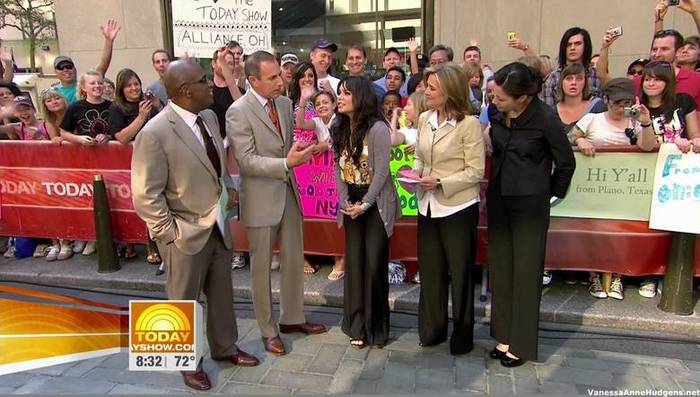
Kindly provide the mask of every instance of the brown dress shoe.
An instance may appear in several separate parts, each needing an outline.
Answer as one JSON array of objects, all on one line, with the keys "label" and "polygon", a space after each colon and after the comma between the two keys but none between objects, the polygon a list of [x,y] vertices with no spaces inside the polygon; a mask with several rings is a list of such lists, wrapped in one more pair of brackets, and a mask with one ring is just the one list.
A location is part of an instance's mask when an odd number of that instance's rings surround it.
[{"label": "brown dress shoe", "polygon": [[254,356],[239,349],[236,353],[228,357],[224,358],[220,360],[226,360],[237,366],[248,367],[253,367],[259,365],[259,360]]},{"label": "brown dress shoe", "polygon": [[185,385],[195,390],[202,391],[211,389],[211,384],[209,379],[207,375],[203,370],[200,369],[196,371],[181,371],[184,381]]},{"label": "brown dress shoe", "polygon": [[274,336],[276,337],[268,338],[262,337],[262,340],[265,347],[265,350],[276,355],[285,355],[286,351],[283,343],[279,336]]},{"label": "brown dress shoe", "polygon": [[294,333],[315,334],[319,334],[327,332],[326,327],[322,324],[317,324],[306,322],[307,323],[295,324],[279,324],[279,328],[281,333]]}]

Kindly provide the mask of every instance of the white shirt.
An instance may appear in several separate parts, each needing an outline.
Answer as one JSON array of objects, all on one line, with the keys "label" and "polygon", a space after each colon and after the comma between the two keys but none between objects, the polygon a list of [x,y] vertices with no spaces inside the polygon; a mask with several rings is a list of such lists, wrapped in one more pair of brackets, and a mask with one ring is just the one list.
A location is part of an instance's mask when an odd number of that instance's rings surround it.
[{"label": "white shirt", "polygon": [[[419,213],[424,216],[427,216],[428,210],[430,208],[430,218],[440,218],[449,216],[469,207],[479,202],[479,196],[463,204],[454,206],[444,205],[438,202],[432,191],[427,191],[419,201]],[[454,119],[446,119],[440,124],[438,124],[437,111],[432,111],[427,121],[429,124],[433,133],[430,139],[430,143],[432,147],[434,137],[441,128],[448,124],[455,128],[457,123]]]},{"label": "white shirt", "polygon": [[[587,113],[575,124],[584,134],[585,139],[595,147],[600,146],[630,145],[630,138],[625,135],[625,130],[620,128],[609,122],[606,113]],[[641,132],[641,128],[639,124],[635,125],[629,120],[627,126],[634,129],[635,136]]]},{"label": "white shirt", "polygon": [[[175,104],[174,102],[170,101],[169,103],[171,107],[183,120],[190,129],[197,140],[206,150],[206,146],[204,142],[203,137],[200,132],[200,129],[196,122],[199,116]],[[216,222],[222,236],[224,236],[226,224],[222,208],[219,204],[217,213]],[[207,132],[210,137],[214,137],[204,121],[203,124]],[[226,188],[225,186],[221,186],[222,190]]]},{"label": "white shirt", "polygon": [[329,130],[335,118],[335,113],[334,113],[327,124],[323,122],[321,118],[317,116],[313,117],[312,120],[315,124],[315,131],[319,142],[328,141],[330,138],[330,132]]},{"label": "white shirt", "polygon": [[318,79],[318,89],[321,89],[321,82],[325,80],[329,82],[332,89],[334,95],[337,95],[338,86],[341,80],[329,74],[326,77]]}]

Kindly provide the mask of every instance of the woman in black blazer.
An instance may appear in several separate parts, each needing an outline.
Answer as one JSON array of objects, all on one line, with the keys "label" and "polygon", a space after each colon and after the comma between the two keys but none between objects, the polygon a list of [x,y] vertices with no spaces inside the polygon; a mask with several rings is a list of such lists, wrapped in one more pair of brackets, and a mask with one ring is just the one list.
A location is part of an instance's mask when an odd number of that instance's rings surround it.
[{"label": "woman in black blazer", "polygon": [[521,365],[527,360],[537,360],[537,346],[541,284],[549,223],[551,195],[564,198],[575,169],[575,161],[571,147],[556,114],[537,97],[542,81],[537,73],[521,63],[511,63],[496,72],[493,105],[489,110],[493,148],[492,167],[487,194],[489,253],[492,297],[491,334],[499,344],[489,353],[492,358],[501,360],[502,366],[513,367]]}]

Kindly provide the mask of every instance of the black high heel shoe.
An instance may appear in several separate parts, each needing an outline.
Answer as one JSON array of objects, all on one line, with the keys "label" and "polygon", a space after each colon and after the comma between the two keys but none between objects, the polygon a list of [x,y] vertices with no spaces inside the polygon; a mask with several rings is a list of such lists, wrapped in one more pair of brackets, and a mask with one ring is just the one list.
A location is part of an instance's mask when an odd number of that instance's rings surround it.
[{"label": "black high heel shoe", "polygon": [[489,356],[493,359],[498,360],[503,358],[506,357],[506,352],[503,352],[495,347],[494,348],[494,349],[489,352]]},{"label": "black high heel shoe", "polygon": [[500,361],[501,361],[501,365],[504,367],[511,368],[518,367],[522,365],[526,362],[526,360],[519,358],[513,358],[508,356],[504,354]]}]

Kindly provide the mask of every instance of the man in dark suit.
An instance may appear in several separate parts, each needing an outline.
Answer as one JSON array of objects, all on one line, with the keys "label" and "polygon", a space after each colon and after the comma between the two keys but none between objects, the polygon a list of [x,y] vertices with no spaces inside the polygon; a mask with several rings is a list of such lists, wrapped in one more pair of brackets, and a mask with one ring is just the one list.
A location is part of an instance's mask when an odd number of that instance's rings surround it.
[{"label": "man in dark suit", "polygon": [[[226,360],[240,366],[255,366],[259,364],[257,358],[239,349],[236,344],[238,338],[231,282],[231,236],[225,213],[236,204],[237,195],[226,169],[226,158],[216,116],[212,111],[206,109],[213,101],[210,83],[201,67],[190,61],[176,61],[169,64],[164,76],[164,83],[170,102],[164,110],[146,124],[136,138],[132,160],[132,191],[134,206],[140,217],[145,221],[165,260],[167,276],[166,287],[168,298],[172,300],[195,300],[202,290],[207,298],[207,333],[212,359]],[[209,390],[212,384],[199,364],[197,371],[182,373],[186,385],[197,390]],[[220,203],[223,189],[227,189],[229,199],[224,208]]]},{"label": "man in dark suit", "polygon": [[293,122],[292,104],[289,99],[281,95],[284,88],[279,64],[273,55],[264,51],[259,51],[250,55],[245,62],[245,74],[252,88],[240,99],[234,102],[227,112],[226,119],[227,134],[233,145],[241,176],[241,220],[246,226],[251,249],[251,272],[254,309],[266,350],[277,355],[287,354],[272,315],[272,300],[270,288],[270,273],[272,249],[279,234],[281,255],[280,317],[279,333],[299,332],[313,334],[326,332],[325,326],[306,322],[303,310],[303,226],[298,188],[291,168],[306,163],[310,158],[314,146],[303,148],[297,143],[292,144]]}]

